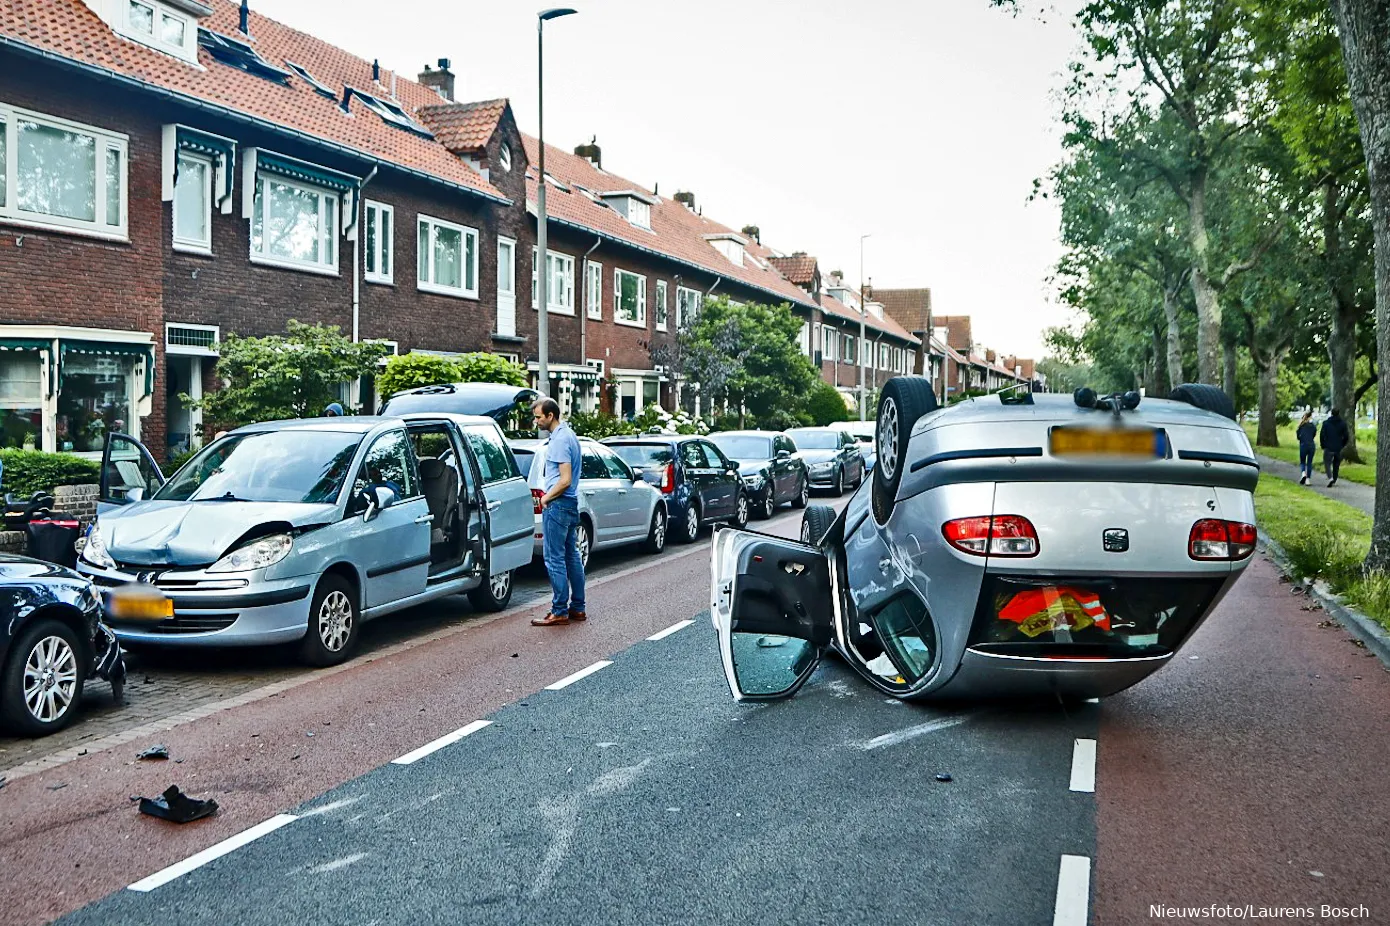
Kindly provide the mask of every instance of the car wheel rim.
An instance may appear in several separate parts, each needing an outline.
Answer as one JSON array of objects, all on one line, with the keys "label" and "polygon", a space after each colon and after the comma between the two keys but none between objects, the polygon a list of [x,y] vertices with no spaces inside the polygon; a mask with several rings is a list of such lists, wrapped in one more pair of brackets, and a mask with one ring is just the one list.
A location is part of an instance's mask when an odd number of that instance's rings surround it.
[{"label": "car wheel rim", "polygon": [[741,497],[738,502],[736,515],[737,521],[740,525],[746,523],[748,516],[748,503],[746,497]]},{"label": "car wheel rim", "polygon": [[666,536],[667,525],[665,516],[658,512],[653,527],[653,539],[655,546],[659,549],[663,547]]},{"label": "car wheel rim", "polygon": [[888,396],[884,401],[879,416],[877,442],[879,450],[877,465],[882,468],[885,478],[892,480],[896,469],[899,437],[899,418],[895,400]]},{"label": "car wheel rim", "polygon": [[42,638],[30,652],[24,666],[23,683],[25,705],[31,716],[42,723],[52,723],[62,718],[70,708],[76,693],[78,678],[76,656],[72,648],[64,638],[55,635]]},{"label": "car wheel rim", "polygon": [[697,507],[691,507],[688,511],[686,522],[686,528],[687,536],[692,540],[697,539],[699,532],[699,513]]},{"label": "car wheel rim", "polygon": [[809,496],[809,488],[807,483],[803,481],[801,484],[799,498],[800,504],[804,506],[808,502]]},{"label": "car wheel rim", "polygon": [[490,590],[494,599],[499,601],[506,597],[510,587],[511,575],[510,571],[498,575],[492,576],[490,580]]},{"label": "car wheel rim", "polygon": [[776,505],[771,491],[770,490],[765,501],[764,510],[765,517],[771,518],[775,512]]},{"label": "car wheel rim", "polygon": [[351,603],[347,595],[341,591],[333,590],[322,602],[318,617],[318,626],[320,638],[323,645],[329,652],[338,653],[345,647],[351,634],[352,626],[352,610]]},{"label": "car wheel rim", "polygon": [[812,543],[811,532],[809,523],[804,522],[801,529],[801,539],[802,543],[809,545]]},{"label": "car wheel rim", "polygon": [[590,555],[591,546],[591,542],[589,538],[587,528],[581,526],[578,532],[577,542],[581,563],[586,566]]}]

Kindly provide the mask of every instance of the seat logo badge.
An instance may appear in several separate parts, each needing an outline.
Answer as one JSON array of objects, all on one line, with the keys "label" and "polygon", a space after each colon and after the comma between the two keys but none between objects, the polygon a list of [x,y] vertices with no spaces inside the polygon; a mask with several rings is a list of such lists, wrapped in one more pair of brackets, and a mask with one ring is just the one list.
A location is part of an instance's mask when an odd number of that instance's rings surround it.
[{"label": "seat logo badge", "polygon": [[1129,550],[1129,537],[1127,529],[1113,528],[1103,530],[1103,547],[1106,552],[1124,553]]}]

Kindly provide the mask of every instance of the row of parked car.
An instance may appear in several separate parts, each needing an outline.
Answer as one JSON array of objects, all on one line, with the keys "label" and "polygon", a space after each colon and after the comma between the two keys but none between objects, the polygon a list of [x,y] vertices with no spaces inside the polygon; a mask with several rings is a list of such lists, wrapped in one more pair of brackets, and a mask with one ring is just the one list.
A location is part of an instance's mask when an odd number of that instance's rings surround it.
[{"label": "row of parked car", "polygon": [[[20,558],[0,564],[0,581],[48,582],[49,592],[27,592],[36,604],[0,629],[0,720],[29,734],[52,732],[71,720],[88,678],[124,678],[111,632],[124,649],[293,644],[310,665],[333,665],[353,654],[362,622],[447,596],[466,592],[477,609],[499,611],[509,606],[516,571],[538,557],[542,541],[539,506],[547,441],[507,439],[498,423],[536,393],[488,383],[422,388],[390,398],[379,415],[272,422],[243,427],[212,441],[167,480],[152,456],[134,437],[110,435],[104,454],[98,517],[81,542],[77,572]],[[608,547],[641,543],[648,553],[661,553],[669,536],[689,543],[714,521],[744,526],[752,516],[769,517],[781,503],[804,507],[813,488],[839,492],[862,483],[872,464],[847,428],[831,427],[776,432],[744,431],[702,436],[659,434],[582,441],[580,556]]]}]

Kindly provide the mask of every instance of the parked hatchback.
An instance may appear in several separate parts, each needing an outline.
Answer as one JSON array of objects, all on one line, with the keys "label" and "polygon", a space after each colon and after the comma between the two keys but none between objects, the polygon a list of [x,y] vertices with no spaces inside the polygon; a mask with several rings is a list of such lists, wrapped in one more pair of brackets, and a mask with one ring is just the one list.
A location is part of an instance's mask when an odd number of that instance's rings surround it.
[{"label": "parked hatchback", "polygon": [[603,442],[631,466],[640,469],[645,480],[658,488],[667,501],[670,522],[675,537],[683,542],[692,542],[698,537],[702,524],[726,522],[738,527],[747,526],[750,510],[749,493],[740,477],[738,463],[730,459],[707,438],[681,435],[645,435],[636,437],[611,437]]},{"label": "parked hatchback", "polygon": [[796,456],[797,449],[792,439],[783,432],[750,430],[713,433],[709,438],[725,455],[739,463],[739,472],[749,493],[753,512],[763,518],[771,518],[779,504],[788,502],[798,508],[804,508],[808,500],[810,484],[805,462]]},{"label": "parked hatchback", "polygon": [[817,489],[827,489],[837,496],[842,495],[846,488],[858,488],[863,482],[867,468],[857,440],[848,431],[835,427],[796,428],[787,432],[794,442],[808,470],[811,486]]},{"label": "parked hatchback", "polygon": [[[580,520],[578,542],[581,559],[586,566],[593,550],[640,542],[647,553],[660,554],[664,549],[668,526],[668,514],[665,496],[608,447],[589,438],[579,438],[582,453],[579,492]],[[539,501],[544,496],[544,476],[549,440],[511,440],[510,445],[521,469],[528,481],[534,501],[534,557],[543,556],[542,512]]]},{"label": "parked hatchback", "polygon": [[476,608],[501,611],[511,600],[513,571],[531,560],[532,497],[497,424],[490,418],[425,413],[398,417],[347,417],[275,422],[240,428],[207,445],[166,482],[147,450],[128,435],[110,435],[103,456],[100,511],[83,547],[79,570],[110,590],[109,621],[123,645],[195,647],[299,642],[304,661],[323,666],[346,660],[356,644],[360,622],[456,593],[468,592]]}]

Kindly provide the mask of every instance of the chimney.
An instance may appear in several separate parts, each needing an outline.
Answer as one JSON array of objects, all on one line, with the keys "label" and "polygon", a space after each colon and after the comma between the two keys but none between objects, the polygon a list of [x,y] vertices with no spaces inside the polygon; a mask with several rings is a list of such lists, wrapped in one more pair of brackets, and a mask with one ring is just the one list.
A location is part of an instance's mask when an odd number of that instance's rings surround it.
[{"label": "chimney", "polygon": [[240,7],[240,20],[239,18],[240,31],[245,35],[249,36],[249,0],[242,0]]},{"label": "chimney", "polygon": [[372,75],[373,81],[379,84],[380,82],[380,67],[378,59],[374,59],[372,65]]},{"label": "chimney", "polygon": [[760,230],[758,226],[752,225],[746,225],[741,230],[743,235],[756,243],[761,244],[760,237]]},{"label": "chimney", "polygon": [[421,85],[432,88],[444,99],[453,102],[455,98],[456,77],[449,69],[451,63],[450,59],[442,58],[437,60],[439,70],[433,70],[428,63],[418,77],[418,81]]},{"label": "chimney", "polygon": [[693,192],[678,191],[673,198],[677,203],[678,201],[694,212],[696,208],[695,199]]},{"label": "chimney", "polygon": [[593,136],[590,143],[577,146],[574,150],[574,154],[584,158],[590,162],[596,169],[601,169],[601,148],[596,143],[596,136]]}]

